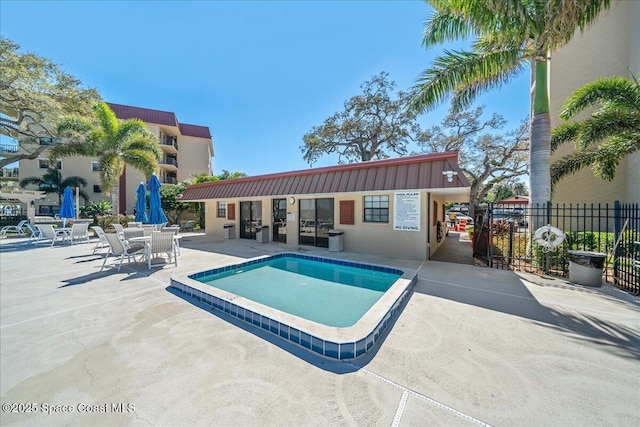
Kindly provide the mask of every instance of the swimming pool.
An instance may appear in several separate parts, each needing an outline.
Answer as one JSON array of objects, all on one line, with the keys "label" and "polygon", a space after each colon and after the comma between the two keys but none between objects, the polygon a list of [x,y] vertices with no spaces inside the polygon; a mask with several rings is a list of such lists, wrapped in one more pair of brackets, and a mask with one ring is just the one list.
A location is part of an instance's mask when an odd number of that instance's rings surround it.
[{"label": "swimming pool", "polygon": [[277,255],[261,257],[237,264],[171,277],[171,286],[211,307],[270,332],[280,337],[324,356],[337,359],[351,359],[366,354],[381,337],[407,301],[417,276],[416,271],[404,271],[394,268],[334,259],[291,253],[282,253]]}]

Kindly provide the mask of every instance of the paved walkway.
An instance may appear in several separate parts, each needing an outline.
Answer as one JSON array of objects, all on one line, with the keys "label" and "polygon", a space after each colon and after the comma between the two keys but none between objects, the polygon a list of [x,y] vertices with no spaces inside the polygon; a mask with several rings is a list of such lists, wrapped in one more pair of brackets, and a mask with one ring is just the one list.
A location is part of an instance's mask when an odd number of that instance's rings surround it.
[{"label": "paved walkway", "polygon": [[445,240],[431,257],[431,261],[436,261],[460,264],[474,265],[471,241],[467,232],[460,232],[452,230],[449,230],[448,236],[445,237]]},{"label": "paved walkway", "polygon": [[99,273],[102,258],[91,254],[92,244],[32,248],[13,239],[0,241],[0,400],[3,405],[0,425],[190,425],[301,425],[422,426],[426,425],[579,426],[640,426],[640,305],[638,300],[609,286],[592,289],[529,275],[440,262],[418,262],[347,253],[331,254],[322,249],[299,247],[300,251],[419,270],[419,280],[409,302],[379,347],[371,354],[348,364],[321,359],[254,327],[237,322],[167,289],[171,275],[222,265],[245,258],[296,247],[242,240],[224,241],[193,234],[183,238],[178,267],[170,265],[150,271],[134,263]]}]

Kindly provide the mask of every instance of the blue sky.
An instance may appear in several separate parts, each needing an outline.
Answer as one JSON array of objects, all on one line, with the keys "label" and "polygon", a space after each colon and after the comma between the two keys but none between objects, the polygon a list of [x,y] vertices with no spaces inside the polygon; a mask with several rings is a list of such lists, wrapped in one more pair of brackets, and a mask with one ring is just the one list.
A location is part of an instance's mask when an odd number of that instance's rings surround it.
[{"label": "blue sky", "polygon": [[[342,111],[344,101],[360,92],[360,85],[374,75],[385,70],[400,90],[408,90],[442,48],[425,49],[420,45],[422,26],[432,11],[423,1],[250,1],[242,2],[206,1],[29,1],[1,0],[0,5],[0,33],[21,46],[23,52],[31,52],[48,58],[90,87],[96,88],[106,101],[175,112],[180,122],[209,126],[213,137],[215,156],[213,160],[214,175],[223,169],[255,175],[308,168],[300,150],[303,135],[335,112]],[[529,106],[528,74],[524,74],[502,89],[482,96],[476,103],[486,105],[485,114],[500,113],[509,121],[509,130],[528,114]],[[423,126],[435,125],[447,114],[447,104],[419,118]],[[336,157],[325,157],[313,166],[336,164]]]}]

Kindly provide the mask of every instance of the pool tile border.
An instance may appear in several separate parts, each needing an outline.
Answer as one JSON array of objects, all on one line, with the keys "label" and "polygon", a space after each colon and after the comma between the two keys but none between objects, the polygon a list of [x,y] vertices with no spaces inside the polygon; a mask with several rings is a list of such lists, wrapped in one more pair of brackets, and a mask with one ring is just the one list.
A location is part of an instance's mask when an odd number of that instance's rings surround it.
[{"label": "pool tile border", "polygon": [[[406,304],[417,279],[417,272],[406,272],[396,268],[288,252],[267,256],[263,256],[239,263],[224,266],[199,272],[185,274],[171,278],[171,287],[200,302],[244,322],[259,328],[291,343],[328,358],[342,360],[350,360],[368,353],[384,335],[393,321],[400,313]],[[371,322],[371,317],[376,315],[368,312],[362,317],[368,317],[368,324],[347,328],[333,328],[283,313],[254,302],[200,283],[198,279],[235,269],[251,266],[284,257],[290,257],[402,275],[385,294],[391,292],[398,297],[392,299],[381,297],[387,304],[384,308],[384,313],[377,322]],[[259,314],[254,308],[265,308]],[[378,301],[373,307],[377,306],[382,302]]]}]

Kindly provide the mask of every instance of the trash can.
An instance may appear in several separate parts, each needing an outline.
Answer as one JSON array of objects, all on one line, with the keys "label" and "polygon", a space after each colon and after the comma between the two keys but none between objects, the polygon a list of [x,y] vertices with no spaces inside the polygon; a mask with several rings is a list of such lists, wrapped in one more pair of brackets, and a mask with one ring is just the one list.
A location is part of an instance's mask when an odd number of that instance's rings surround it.
[{"label": "trash can", "polygon": [[343,252],[343,239],[344,231],[340,230],[328,230],[329,240],[329,252]]},{"label": "trash can", "polygon": [[602,285],[603,266],[607,255],[602,253],[586,251],[579,251],[569,250],[568,253],[570,261],[569,278],[571,282],[587,286],[598,287]]},{"label": "trash can", "polygon": [[269,227],[266,225],[259,225],[261,226],[256,226],[256,241],[262,243],[268,243],[269,241]]},{"label": "trash can", "polygon": [[226,224],[222,227],[224,227],[224,238],[227,239],[234,239],[235,237],[235,224]]}]

